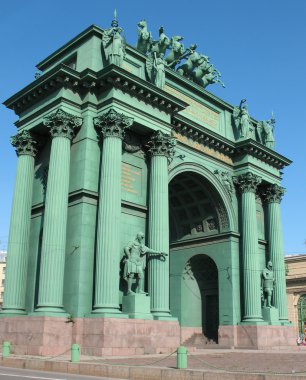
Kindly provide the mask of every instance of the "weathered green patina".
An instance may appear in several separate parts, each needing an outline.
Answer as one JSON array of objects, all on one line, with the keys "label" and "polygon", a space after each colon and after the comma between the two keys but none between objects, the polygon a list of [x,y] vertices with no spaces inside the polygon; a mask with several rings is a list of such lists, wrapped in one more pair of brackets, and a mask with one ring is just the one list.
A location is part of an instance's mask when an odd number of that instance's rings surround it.
[{"label": "weathered green patina", "polygon": [[[161,26],[158,40],[154,39],[144,20],[139,22],[137,49],[125,43],[117,17],[109,29],[91,26],[39,64],[40,76],[4,103],[18,114],[18,134],[11,140],[19,156],[10,231],[6,286],[2,316],[30,315],[57,316],[70,314],[77,318],[139,318],[172,321],[177,319],[183,329],[202,330],[209,338],[217,340],[222,328],[240,325],[288,324],[280,213],[280,201],[282,194],[280,170],[291,162],[275,151],[273,131],[275,120],[259,122],[250,116],[245,101],[234,107],[205,90],[206,86],[220,81],[220,75],[206,55],[198,53],[196,44],[184,49],[181,36],[168,37]],[[128,250],[127,242],[140,231],[146,231],[148,245],[153,252],[163,252],[161,259],[147,257],[146,282],[143,286],[143,274],[123,263]],[[275,286],[266,306],[273,305],[273,316],[262,311],[261,286],[262,269],[270,259],[274,264]],[[131,294],[137,280],[136,272],[140,278],[140,292],[149,293],[138,298]],[[125,312],[122,308],[122,300],[126,292],[135,297],[125,301]]]}]

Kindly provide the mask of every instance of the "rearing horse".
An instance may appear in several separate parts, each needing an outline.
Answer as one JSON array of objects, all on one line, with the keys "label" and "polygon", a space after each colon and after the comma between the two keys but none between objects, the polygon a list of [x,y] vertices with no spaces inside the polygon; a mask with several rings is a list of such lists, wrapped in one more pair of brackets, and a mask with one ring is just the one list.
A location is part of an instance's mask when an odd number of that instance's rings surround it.
[{"label": "rearing horse", "polygon": [[145,20],[141,20],[138,24],[138,37],[137,46],[136,46],[138,50],[145,54],[148,52],[152,43],[152,36],[151,32],[149,32],[147,28],[147,24]]}]

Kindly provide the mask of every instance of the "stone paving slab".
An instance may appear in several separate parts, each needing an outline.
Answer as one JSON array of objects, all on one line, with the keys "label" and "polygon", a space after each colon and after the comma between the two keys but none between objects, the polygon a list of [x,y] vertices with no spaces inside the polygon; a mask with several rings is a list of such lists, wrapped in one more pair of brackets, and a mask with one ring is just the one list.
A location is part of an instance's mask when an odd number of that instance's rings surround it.
[{"label": "stone paving slab", "polygon": [[0,365],[11,367],[51,371],[65,373],[71,373],[124,379],[143,380],[164,380],[168,379],[183,380],[191,379],[196,380],[249,380],[306,379],[306,350],[279,352],[247,350],[208,350],[190,353],[188,357],[188,370],[176,370],[176,354],[170,355],[147,355],[126,357],[106,358],[81,356],[80,363],[71,363],[68,355],[52,358],[20,356],[12,355],[8,358],[2,358]]}]

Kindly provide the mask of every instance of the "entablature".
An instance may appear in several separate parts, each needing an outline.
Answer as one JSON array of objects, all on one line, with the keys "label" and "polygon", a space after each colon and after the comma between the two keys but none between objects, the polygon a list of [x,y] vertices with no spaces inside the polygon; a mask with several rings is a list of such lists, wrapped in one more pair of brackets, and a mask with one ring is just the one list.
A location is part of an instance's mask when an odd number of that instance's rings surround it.
[{"label": "entablature", "polygon": [[286,166],[290,165],[292,161],[270,149],[251,139],[240,141],[235,143],[204,127],[180,115],[174,115],[172,122],[174,132],[191,140],[205,147],[213,148],[216,151],[226,155],[235,161],[235,158],[245,155],[249,155],[259,159],[278,169],[282,169]]},{"label": "entablature", "polygon": [[93,92],[112,87],[119,88],[123,91],[128,93],[132,96],[142,100],[167,113],[172,114],[184,109],[188,105],[174,96],[165,92],[148,82],[123,69],[114,65],[110,65],[98,72],[88,69],[85,70],[80,73],[62,63],[57,66],[13,96],[4,102],[4,105],[13,110],[18,116],[29,107],[55,89],[61,87],[67,87],[71,88],[75,91],[91,91]]}]

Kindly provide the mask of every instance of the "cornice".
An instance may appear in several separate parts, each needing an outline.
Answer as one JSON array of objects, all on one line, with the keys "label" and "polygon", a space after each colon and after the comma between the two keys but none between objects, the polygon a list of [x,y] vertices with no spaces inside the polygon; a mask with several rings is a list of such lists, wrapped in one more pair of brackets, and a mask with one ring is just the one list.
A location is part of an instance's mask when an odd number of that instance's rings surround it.
[{"label": "cornice", "polygon": [[238,142],[233,142],[210,130],[188,119],[181,115],[177,114],[173,116],[172,123],[174,131],[193,140],[198,143],[212,148],[221,153],[233,158],[247,154],[261,160],[278,169],[281,169],[291,164],[292,161],[270,149],[251,139]]},{"label": "cornice", "polygon": [[194,141],[213,148],[216,150],[229,156],[233,155],[235,151],[235,144],[229,140],[214,132],[209,130],[202,126],[188,119],[181,115],[175,115],[172,120],[173,129],[178,133],[191,139]]},{"label": "cornice", "polygon": [[169,114],[173,114],[182,110],[188,105],[178,98],[158,88],[152,84],[114,65],[110,65],[98,72],[88,69],[78,72],[61,63],[45,74],[5,101],[4,105],[9,108],[14,110],[18,116],[26,109],[57,88],[68,87],[76,91],[95,91],[112,87],[119,88],[123,91]]},{"label": "cornice", "polygon": [[277,168],[278,169],[282,169],[286,166],[290,165],[292,162],[291,160],[262,145],[256,141],[252,139],[247,139],[242,141],[235,143],[235,156],[239,156],[247,154],[257,158],[266,163]]}]

